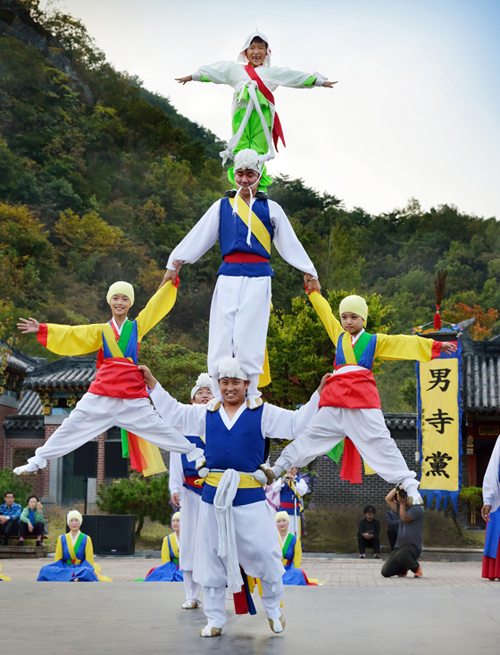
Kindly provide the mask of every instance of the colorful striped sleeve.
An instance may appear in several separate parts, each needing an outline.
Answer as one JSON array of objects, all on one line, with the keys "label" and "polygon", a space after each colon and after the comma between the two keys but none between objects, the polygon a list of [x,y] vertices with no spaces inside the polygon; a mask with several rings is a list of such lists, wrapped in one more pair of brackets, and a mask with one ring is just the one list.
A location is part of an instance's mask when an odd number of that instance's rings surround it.
[{"label": "colorful striped sleeve", "polygon": [[139,314],[137,318],[138,336],[139,341],[161,320],[170,312],[176,300],[177,294],[177,288],[179,284],[179,279],[177,275],[175,283],[169,281],[156,292],[149,301],[144,309]]},{"label": "colorful striped sleeve", "polygon": [[71,356],[87,354],[97,351],[102,345],[102,332],[104,325],[100,324],[73,326],[67,326],[52,324],[41,324],[37,337],[38,341],[50,351],[63,356]]},{"label": "colorful striped sleeve", "polygon": [[378,334],[375,356],[388,360],[416,360],[422,362],[428,362],[439,356],[441,349],[441,343],[430,339],[417,336],[403,335],[394,335]]},{"label": "colorful striped sleeve", "polygon": [[319,292],[314,291],[309,294],[309,298],[311,302],[322,322],[335,347],[340,336],[344,331],[339,322],[333,314],[330,304]]}]

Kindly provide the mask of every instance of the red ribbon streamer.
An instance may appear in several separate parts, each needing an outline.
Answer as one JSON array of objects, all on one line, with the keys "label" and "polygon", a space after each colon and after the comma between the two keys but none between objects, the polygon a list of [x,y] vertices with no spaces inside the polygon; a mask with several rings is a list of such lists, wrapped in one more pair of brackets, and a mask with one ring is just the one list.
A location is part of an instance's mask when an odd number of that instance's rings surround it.
[{"label": "red ribbon streamer", "polygon": [[[268,89],[259,76],[255,68],[249,63],[245,67],[246,72],[252,80],[256,81],[260,92],[262,93],[267,100],[275,106],[275,102],[274,97],[270,90]],[[284,136],[280,120],[276,111],[275,113],[272,134],[275,149],[278,153],[278,141],[280,138],[285,148],[286,146]]]}]

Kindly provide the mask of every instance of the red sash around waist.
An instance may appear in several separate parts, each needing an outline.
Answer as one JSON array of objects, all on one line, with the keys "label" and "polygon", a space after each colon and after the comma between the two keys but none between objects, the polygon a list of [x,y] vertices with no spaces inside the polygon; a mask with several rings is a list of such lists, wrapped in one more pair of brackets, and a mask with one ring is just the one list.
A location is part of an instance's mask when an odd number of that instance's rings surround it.
[{"label": "red sash around waist", "polygon": [[198,476],[196,477],[185,476],[184,479],[185,483],[190,486],[196,487],[200,487],[202,485],[196,484],[196,481],[201,480],[203,479]]},{"label": "red sash around waist", "polygon": [[[295,504],[296,503],[290,502],[280,502],[280,506],[284,508],[294,508]],[[298,506],[300,506],[300,502],[298,500],[296,504]]]},{"label": "red sash around waist", "polygon": [[230,263],[267,263],[270,259],[265,257],[249,253],[240,252],[236,252],[224,256],[224,261]]}]

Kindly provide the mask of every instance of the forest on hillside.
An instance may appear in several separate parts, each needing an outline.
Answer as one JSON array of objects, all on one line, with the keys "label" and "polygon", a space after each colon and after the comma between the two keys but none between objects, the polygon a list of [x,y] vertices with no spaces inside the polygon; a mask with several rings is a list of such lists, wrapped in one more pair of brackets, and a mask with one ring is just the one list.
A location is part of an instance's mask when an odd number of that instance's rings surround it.
[{"label": "forest on hillside", "polygon": [[[217,154],[224,144],[214,135],[178,113],[168,100],[144,89],[140,81],[114,69],[98,49],[82,23],[56,8],[43,12],[36,1],[4,0],[0,12],[0,338],[31,354],[54,358],[31,338],[18,336],[15,327],[18,316],[34,316],[42,321],[72,324],[100,322],[109,318],[105,296],[109,284],[119,278],[131,281],[136,289],[136,306],[139,311],[158,287],[171,250],[229,185]],[[431,322],[434,311],[434,282],[437,270],[448,270],[443,318],[451,322],[477,315],[470,334],[481,340],[500,334],[500,225],[494,217],[483,218],[462,213],[455,206],[441,205],[424,212],[415,198],[405,206],[374,216],[359,208],[348,210],[333,193],[323,193],[307,186],[303,180],[277,177],[268,195],[282,205],[319,272],[321,283],[333,306],[349,291],[368,296],[371,312],[368,329],[409,334],[413,326]],[[290,267],[274,252],[273,311],[268,342],[273,380],[267,396],[288,405],[304,400],[331,365],[334,349],[305,297],[301,273]],[[142,345],[142,358],[183,399],[193,379],[205,367],[209,308],[221,255],[215,247],[195,265],[183,267],[177,305]],[[384,408],[390,411],[414,411],[413,364],[383,363],[378,370]]]}]

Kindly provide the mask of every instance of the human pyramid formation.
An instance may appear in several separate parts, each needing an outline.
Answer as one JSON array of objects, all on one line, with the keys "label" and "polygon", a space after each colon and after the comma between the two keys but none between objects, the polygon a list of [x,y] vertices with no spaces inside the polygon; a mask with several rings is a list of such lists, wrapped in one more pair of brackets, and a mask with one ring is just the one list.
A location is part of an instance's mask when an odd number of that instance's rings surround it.
[{"label": "human pyramid formation", "polygon": [[[282,607],[284,565],[293,558],[293,549],[282,524],[280,541],[264,488],[287,469],[303,466],[331,449],[348,435],[368,465],[389,483],[401,483],[415,505],[421,503],[415,472],[410,471],[385,425],[372,369],[374,358],[428,360],[456,349],[455,345],[412,336],[369,335],[364,329],[369,311],[363,297],[349,296],[340,303],[340,324],[323,296],[314,265],[298,240],[283,209],[264,193],[270,181],[264,164],[274,157],[278,139],[285,141],[272,94],[279,84],[294,88],[333,87],[334,83],[316,73],[311,74],[271,66],[269,39],[257,31],[248,37],[236,62],[217,62],[177,81],[184,84],[192,80],[233,86],[233,135],[221,156],[235,160],[228,177],[235,187],[213,205],[170,255],[163,284],[133,322],[127,318],[135,297],[132,285],[122,281],[112,284],[106,296],[113,316],[108,323],[73,327],[39,323],[34,319],[20,319],[19,328],[25,333],[36,333],[39,342],[59,355],[82,355],[99,349],[97,377],[68,418],[17,474],[35,471],[51,459],[65,455],[113,426],[119,426],[172,453],[171,476],[178,479],[181,505],[180,562],[186,587],[185,609],[199,607],[202,586],[207,625],[200,633],[202,637],[220,636],[226,621],[226,588],[236,595],[248,590],[248,578],[258,580],[261,599],[273,633],[281,633],[286,628]],[[262,401],[260,387],[266,372],[266,345],[273,272],[269,262],[272,241],[285,261],[304,273],[307,293],[336,349],[334,372],[323,377],[308,403],[293,412]],[[143,336],[169,312],[175,302],[181,265],[197,261],[219,239],[223,259],[212,299],[207,365],[209,371],[197,380],[190,405],[179,403],[154,377],[147,367],[138,365],[138,349]],[[272,468],[267,467],[267,438],[292,440]]]}]

